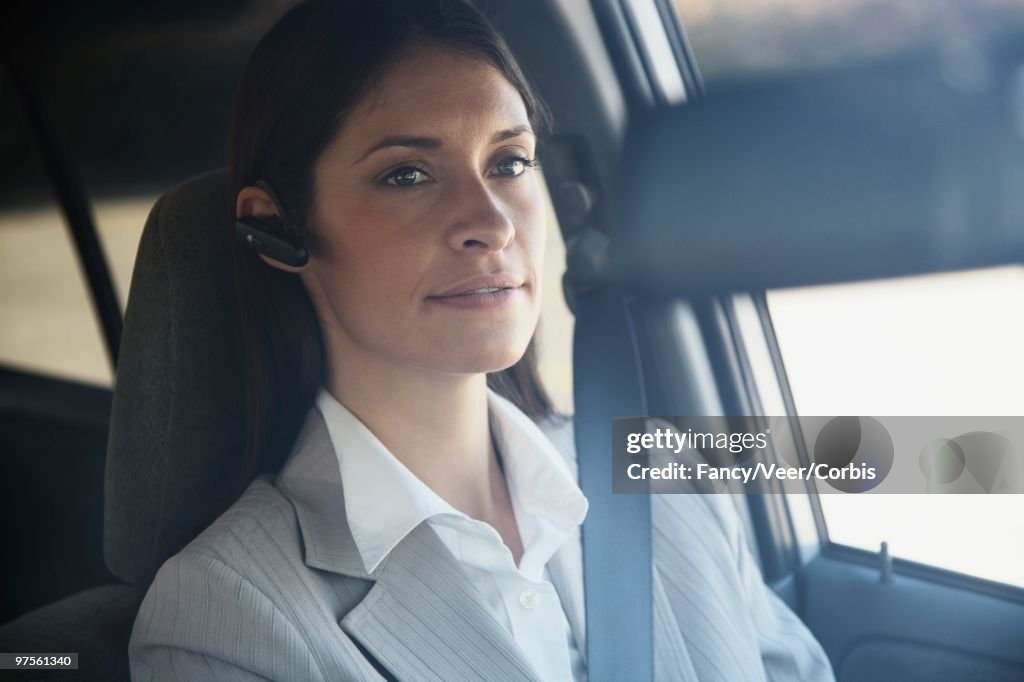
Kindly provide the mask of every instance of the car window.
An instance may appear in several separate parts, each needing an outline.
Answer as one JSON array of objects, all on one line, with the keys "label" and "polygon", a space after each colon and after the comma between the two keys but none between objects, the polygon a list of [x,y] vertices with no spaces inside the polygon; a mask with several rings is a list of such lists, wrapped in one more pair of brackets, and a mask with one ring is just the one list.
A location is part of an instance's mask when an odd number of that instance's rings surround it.
[{"label": "car window", "polygon": [[40,206],[7,206],[0,209],[0,363],[16,369],[100,385],[111,384],[111,371],[97,317],[94,312],[84,277],[62,216],[57,206],[51,202]]},{"label": "car window", "polygon": [[[816,415],[996,416],[1024,414],[1024,320],[1015,312],[1024,309],[1024,267],[1009,267],[949,274],[768,292],[768,305],[798,414]],[[819,496],[831,541],[874,551],[885,540],[893,555],[986,578],[1024,586],[1024,495],[834,495]]]},{"label": "car window", "polygon": [[[51,191],[42,157],[23,107],[13,87],[0,87],[0,144],[6,152],[0,167],[8,180],[0,190],[0,364],[17,370],[99,385],[111,385],[112,374],[98,318],[93,307],[86,279],[62,212]],[[0,79],[0,86],[11,86],[11,80]]]}]

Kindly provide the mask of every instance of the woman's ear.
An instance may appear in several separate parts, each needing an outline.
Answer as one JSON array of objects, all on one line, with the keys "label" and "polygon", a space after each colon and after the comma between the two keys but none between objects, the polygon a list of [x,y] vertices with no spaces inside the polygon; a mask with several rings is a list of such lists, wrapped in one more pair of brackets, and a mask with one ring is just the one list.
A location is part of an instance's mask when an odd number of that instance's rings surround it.
[{"label": "woman's ear", "polygon": [[240,189],[236,199],[236,218],[278,216],[278,210],[269,194],[262,188],[250,185]]},{"label": "woman's ear", "polygon": [[[236,219],[251,218],[281,219],[277,206],[271,196],[263,188],[256,186],[246,186],[240,190],[236,198]],[[289,273],[299,273],[305,269],[305,265],[297,266],[288,264],[259,252],[259,257],[270,266]]]}]

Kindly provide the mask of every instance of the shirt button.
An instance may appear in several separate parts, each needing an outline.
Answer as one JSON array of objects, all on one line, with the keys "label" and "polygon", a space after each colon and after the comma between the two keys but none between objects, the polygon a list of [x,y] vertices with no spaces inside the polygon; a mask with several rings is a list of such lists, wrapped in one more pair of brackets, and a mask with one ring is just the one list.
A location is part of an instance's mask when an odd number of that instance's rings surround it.
[{"label": "shirt button", "polygon": [[523,591],[520,595],[519,601],[523,608],[531,610],[538,606],[540,600],[540,596],[536,590],[530,588]]}]

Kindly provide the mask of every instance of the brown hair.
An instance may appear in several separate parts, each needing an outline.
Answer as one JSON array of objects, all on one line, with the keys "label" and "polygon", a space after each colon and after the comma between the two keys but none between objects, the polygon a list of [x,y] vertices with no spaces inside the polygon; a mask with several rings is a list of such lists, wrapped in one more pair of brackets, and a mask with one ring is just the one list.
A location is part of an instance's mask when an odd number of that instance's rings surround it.
[{"label": "brown hair", "polygon": [[[313,171],[317,158],[340,129],[348,113],[403,51],[419,45],[435,45],[486,61],[496,67],[521,94],[532,127],[541,139],[551,130],[551,115],[533,91],[502,38],[479,11],[463,0],[311,0],[290,9],[262,39],[251,56],[236,95],[228,167],[234,194],[261,179],[273,185],[290,220],[305,237],[313,199]],[[232,252],[243,345],[246,401],[248,475],[280,468],[326,375],[322,337],[312,303],[298,276],[269,267],[235,241]],[[536,420],[555,413],[537,372],[534,338],[516,365],[487,376],[488,385]]]}]

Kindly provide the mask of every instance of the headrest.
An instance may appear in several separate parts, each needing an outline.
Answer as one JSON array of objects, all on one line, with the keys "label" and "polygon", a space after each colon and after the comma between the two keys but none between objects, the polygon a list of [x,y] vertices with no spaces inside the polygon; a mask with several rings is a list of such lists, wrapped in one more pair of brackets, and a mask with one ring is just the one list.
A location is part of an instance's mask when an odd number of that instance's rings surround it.
[{"label": "headrest", "polygon": [[239,327],[235,310],[230,255],[233,208],[226,172],[218,171],[189,180],[164,194],[150,212],[141,239],[131,283],[115,385],[105,473],[105,557],[110,571],[130,584],[146,586],[162,563],[196,536],[236,499],[244,444],[244,401]]}]

